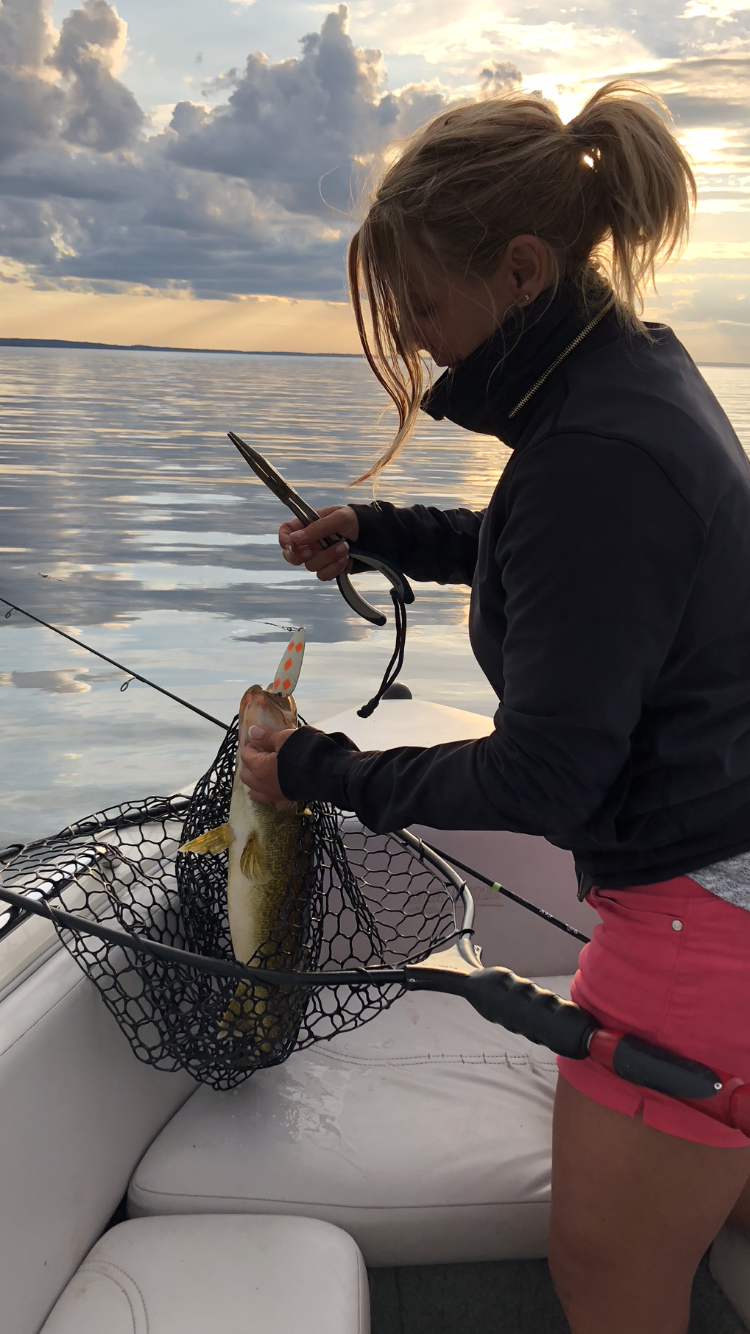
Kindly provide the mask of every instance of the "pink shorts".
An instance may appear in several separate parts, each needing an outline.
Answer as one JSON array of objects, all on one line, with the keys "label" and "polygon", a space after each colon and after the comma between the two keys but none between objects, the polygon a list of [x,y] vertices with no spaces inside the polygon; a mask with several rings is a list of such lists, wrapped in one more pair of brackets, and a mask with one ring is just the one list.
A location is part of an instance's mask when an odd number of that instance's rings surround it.
[{"label": "pink shorts", "polygon": [[[601,916],[590,943],[583,947],[570,997],[608,1027],[629,1032],[750,1082],[750,912],[718,898],[686,876],[662,882],[618,890],[593,889],[586,900]],[[644,1124],[686,1140],[721,1147],[748,1147],[749,1138],[670,1098],[628,1083],[587,1058],[581,1062],[558,1056],[558,1069],[566,1081],[593,1101],[631,1117],[641,1112]]]}]

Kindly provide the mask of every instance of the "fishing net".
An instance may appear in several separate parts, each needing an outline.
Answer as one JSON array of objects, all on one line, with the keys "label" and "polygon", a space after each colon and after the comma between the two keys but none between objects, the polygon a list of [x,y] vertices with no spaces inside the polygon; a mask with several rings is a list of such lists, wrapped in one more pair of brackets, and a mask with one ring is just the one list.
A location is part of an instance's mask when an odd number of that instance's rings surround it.
[{"label": "fishing net", "polygon": [[[140,1059],[162,1070],[182,1069],[216,1089],[231,1089],[260,1068],[282,1063],[293,1050],[364,1024],[393,1003],[404,987],[372,978],[350,986],[270,985],[214,975],[198,957],[186,963],[155,957],[99,937],[86,927],[94,923],[213,960],[233,961],[226,900],[228,853],[211,856],[177,852],[180,844],[227,821],[238,738],[236,719],[207,774],[197,783],[192,797],[153,798],[108,809],[10,856],[2,869],[1,888],[47,900],[78,917],[76,925],[55,923],[61,940],[99,991]],[[266,938],[249,965],[289,973],[400,966],[421,961],[459,935],[464,889],[458,876],[406,834],[376,835],[329,806],[313,802],[299,820],[299,837],[287,888]]]}]

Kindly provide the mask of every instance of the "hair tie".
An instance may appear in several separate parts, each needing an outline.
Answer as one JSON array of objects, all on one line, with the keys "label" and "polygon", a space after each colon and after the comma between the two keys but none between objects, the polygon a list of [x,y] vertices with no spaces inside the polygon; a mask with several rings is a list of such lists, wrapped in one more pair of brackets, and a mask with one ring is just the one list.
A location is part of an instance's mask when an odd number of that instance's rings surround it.
[{"label": "hair tie", "polygon": [[581,156],[582,164],[595,175],[598,158],[600,154],[593,144],[590,132],[584,133],[576,124],[575,119],[567,124],[565,128],[569,135],[572,143]]}]

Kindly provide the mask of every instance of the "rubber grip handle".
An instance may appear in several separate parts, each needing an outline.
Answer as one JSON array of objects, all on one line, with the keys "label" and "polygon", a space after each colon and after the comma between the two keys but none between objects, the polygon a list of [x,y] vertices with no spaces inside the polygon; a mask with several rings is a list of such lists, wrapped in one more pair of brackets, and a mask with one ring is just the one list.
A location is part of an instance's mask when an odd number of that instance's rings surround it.
[{"label": "rubber grip handle", "polygon": [[364,619],[375,625],[382,626],[387,623],[387,617],[381,612],[370,604],[361,596],[352,583],[347,572],[336,577],[337,585],[344,599],[351,608]]},{"label": "rubber grip handle", "polygon": [[[406,606],[414,602],[414,593],[406,577],[388,562],[380,557],[360,550],[355,545],[350,547],[350,555],[351,559],[383,575],[389,582],[399,598]],[[351,582],[349,575],[345,572],[336,578],[339,590],[347,603],[356,613],[373,624],[381,626],[386,624],[387,617],[366,601]]]},{"label": "rubber grip handle", "polygon": [[407,970],[409,988],[445,991],[462,996],[485,1018],[548,1048],[558,1054],[575,1059],[585,1059],[592,1033],[596,1027],[596,1020],[585,1010],[507,969],[500,967],[480,969],[467,974],[417,966]]},{"label": "rubber grip handle", "polygon": [[414,593],[405,575],[388,561],[384,558],[350,544],[350,558],[383,575],[392,586],[400,600],[409,605],[415,601]]},{"label": "rubber grip handle", "polygon": [[405,968],[407,987],[462,995],[484,1018],[545,1046],[560,1055],[575,1059],[589,1057],[628,1082],[666,1095],[750,1137],[750,1083],[744,1083],[739,1077],[714,1069],[632,1035],[599,1027],[598,1020],[580,1007],[500,967],[463,973],[418,965]]}]

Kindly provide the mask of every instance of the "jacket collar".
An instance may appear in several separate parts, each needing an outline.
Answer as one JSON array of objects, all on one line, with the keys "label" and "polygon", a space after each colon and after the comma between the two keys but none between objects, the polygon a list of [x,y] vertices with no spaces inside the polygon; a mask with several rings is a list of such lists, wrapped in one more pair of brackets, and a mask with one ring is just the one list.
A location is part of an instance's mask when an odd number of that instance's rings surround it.
[{"label": "jacket collar", "polygon": [[[557,371],[520,412],[510,420],[508,414],[592,318],[591,313],[583,311],[575,292],[563,284],[551,300],[548,293],[543,293],[525,310],[512,315],[493,335],[462,362],[446,371],[423,397],[421,408],[436,420],[446,418],[468,430],[496,436],[512,447],[517,444],[531,417],[537,410],[547,390],[558,377]],[[561,364],[559,374],[578,355],[615,338],[623,330],[613,309],[607,312],[595,328]]]}]

